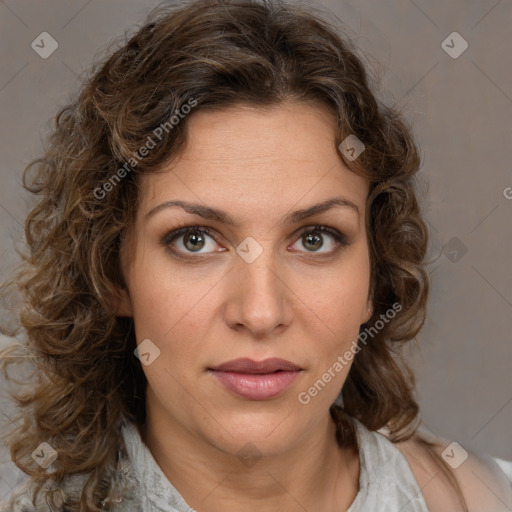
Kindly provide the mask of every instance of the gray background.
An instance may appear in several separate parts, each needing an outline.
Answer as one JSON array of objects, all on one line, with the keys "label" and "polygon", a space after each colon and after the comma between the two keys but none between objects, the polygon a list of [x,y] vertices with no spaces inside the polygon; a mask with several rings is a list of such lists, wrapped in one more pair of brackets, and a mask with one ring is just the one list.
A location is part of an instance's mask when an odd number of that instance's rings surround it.
[{"label": "gray background", "polygon": [[[430,186],[422,198],[432,234],[432,253],[439,256],[429,267],[433,282],[428,320],[416,346],[409,351],[418,376],[418,393],[424,425],[436,434],[476,450],[512,461],[512,327],[512,189],[511,154],[512,116],[512,2],[504,0],[469,1],[373,0],[347,1],[326,0],[313,6],[330,8],[345,25],[349,35],[375,66],[382,80],[381,97],[398,103],[415,131],[422,151],[423,166],[420,175]],[[158,2],[146,0],[67,1],[51,0],[6,0],[0,2],[0,108],[2,114],[0,180],[0,278],[5,278],[16,260],[12,239],[22,239],[22,223],[29,203],[20,186],[20,175],[29,161],[39,155],[51,119],[76,87],[81,72],[87,68],[96,52],[135,23],[141,22],[148,11]],[[0,451],[0,499],[15,483],[18,476],[4,451]],[[45,30],[58,42],[58,48],[47,60],[40,57],[30,45]],[[469,48],[454,60],[440,45],[455,30],[468,42]],[[460,45],[447,39],[456,51]]]}]

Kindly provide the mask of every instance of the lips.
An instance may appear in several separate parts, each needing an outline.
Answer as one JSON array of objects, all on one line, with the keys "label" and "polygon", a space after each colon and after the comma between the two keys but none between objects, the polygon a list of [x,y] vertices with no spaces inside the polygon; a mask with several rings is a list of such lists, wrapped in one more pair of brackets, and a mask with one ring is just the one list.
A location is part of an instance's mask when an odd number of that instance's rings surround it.
[{"label": "lips", "polygon": [[300,367],[289,361],[278,358],[271,358],[258,362],[248,358],[242,358],[226,362],[211,369],[215,371],[222,371],[252,374],[257,374],[272,373],[280,370],[283,371],[297,371],[302,369]]},{"label": "lips", "polygon": [[218,366],[209,369],[215,380],[237,396],[250,400],[268,400],[281,394],[291,386],[302,370],[299,366],[289,361],[278,358],[272,358],[261,361],[255,361],[248,358],[242,358],[226,362]]}]

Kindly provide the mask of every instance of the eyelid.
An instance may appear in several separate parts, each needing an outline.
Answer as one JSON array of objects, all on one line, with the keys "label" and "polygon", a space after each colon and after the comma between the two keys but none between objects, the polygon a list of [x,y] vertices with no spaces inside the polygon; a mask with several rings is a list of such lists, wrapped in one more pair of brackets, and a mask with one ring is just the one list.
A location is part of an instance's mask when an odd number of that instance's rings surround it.
[{"label": "eyelid", "polygon": [[[306,234],[319,232],[323,234],[327,233],[334,239],[336,246],[334,250],[327,252],[305,251],[295,251],[318,257],[323,256],[332,256],[345,246],[349,245],[348,237],[343,233],[337,229],[330,226],[317,224],[303,227],[293,233],[294,240],[299,238]],[[200,232],[213,239],[218,245],[217,236],[220,237],[220,235],[214,235],[215,230],[202,225],[192,224],[194,225],[185,225],[174,228],[161,237],[160,243],[166,247],[170,247],[175,240],[191,232]],[[198,259],[211,253],[197,253],[189,252],[185,253],[175,248],[171,249],[171,251],[179,256],[190,259]],[[216,252],[224,252],[222,251],[213,251]]]}]

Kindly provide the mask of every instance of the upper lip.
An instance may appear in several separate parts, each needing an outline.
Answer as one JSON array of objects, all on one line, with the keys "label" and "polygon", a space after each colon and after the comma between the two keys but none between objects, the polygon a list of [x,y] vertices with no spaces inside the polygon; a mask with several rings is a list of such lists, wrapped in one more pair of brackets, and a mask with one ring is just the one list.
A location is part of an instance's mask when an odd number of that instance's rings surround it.
[{"label": "upper lip", "polygon": [[209,369],[219,371],[229,371],[238,373],[253,374],[261,374],[270,373],[281,370],[282,371],[297,371],[302,369],[290,361],[279,358],[270,358],[260,361],[255,361],[249,358],[241,358],[225,362]]}]

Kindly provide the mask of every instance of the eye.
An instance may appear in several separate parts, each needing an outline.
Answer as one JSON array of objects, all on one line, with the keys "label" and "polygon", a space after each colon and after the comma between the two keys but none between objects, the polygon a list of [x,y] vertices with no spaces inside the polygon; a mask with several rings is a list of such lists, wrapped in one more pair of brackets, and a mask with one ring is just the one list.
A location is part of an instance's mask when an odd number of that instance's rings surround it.
[{"label": "eye", "polygon": [[[171,231],[161,239],[161,243],[175,254],[180,256],[193,258],[195,254],[206,254],[214,252],[224,252],[226,248],[216,249],[218,245],[210,231],[202,226],[188,226]],[[345,235],[335,229],[324,226],[315,226],[304,229],[294,246],[295,250],[303,251],[304,247],[308,253],[333,254],[342,247],[348,245]],[[295,247],[297,244],[301,244],[303,248]],[[320,251],[323,248],[327,250]]]},{"label": "eye", "polygon": [[215,247],[218,245],[213,238],[209,230],[205,228],[197,226],[191,226],[173,231],[164,236],[162,240],[163,245],[168,246],[173,246],[179,253],[200,254],[211,252],[215,252]]},{"label": "eye", "polygon": [[[316,226],[312,228],[308,228],[302,232],[299,240],[293,245],[300,244],[309,252],[317,253],[322,248],[328,248],[320,253],[329,254],[336,252],[340,247],[348,245],[345,236],[337,230],[324,226]],[[327,234],[329,239],[327,245],[325,242],[325,237]],[[302,250],[299,248],[295,247],[295,249]]]}]

